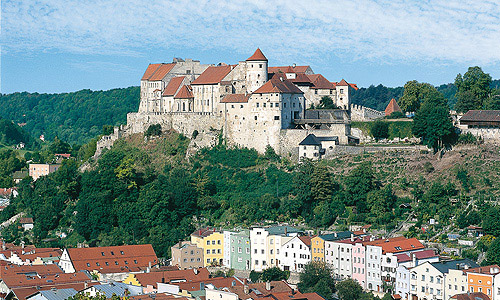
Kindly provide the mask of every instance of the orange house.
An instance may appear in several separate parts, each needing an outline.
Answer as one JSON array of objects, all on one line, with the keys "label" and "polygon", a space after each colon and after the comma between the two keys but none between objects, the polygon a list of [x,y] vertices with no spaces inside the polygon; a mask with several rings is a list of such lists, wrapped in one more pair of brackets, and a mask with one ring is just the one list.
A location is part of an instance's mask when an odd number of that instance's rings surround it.
[{"label": "orange house", "polygon": [[470,293],[477,292],[481,292],[492,298],[493,293],[493,289],[494,277],[496,274],[500,273],[500,266],[496,265],[487,266],[481,267],[465,270],[464,271],[467,275],[468,290]]}]

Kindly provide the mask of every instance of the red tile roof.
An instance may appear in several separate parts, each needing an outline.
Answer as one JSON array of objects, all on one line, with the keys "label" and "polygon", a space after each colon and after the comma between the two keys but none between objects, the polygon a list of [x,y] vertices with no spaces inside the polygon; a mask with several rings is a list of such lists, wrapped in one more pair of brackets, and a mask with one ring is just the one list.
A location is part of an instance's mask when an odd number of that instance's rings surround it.
[{"label": "red tile roof", "polygon": [[211,66],[206,69],[202,74],[191,83],[191,85],[200,85],[217,84],[221,82],[230,72],[233,68],[233,66],[229,65],[223,65],[221,66]]},{"label": "red tile roof", "polygon": [[472,292],[474,293],[469,293],[457,294],[451,297],[451,299],[464,300],[490,300],[490,298],[485,294],[481,292]]},{"label": "red tile roof", "polygon": [[310,246],[311,246],[311,239],[314,237],[308,236],[300,236],[299,238],[305,245]]},{"label": "red tile roof", "polygon": [[157,264],[158,260],[151,244],[147,244],[143,245],[129,245],[104,247],[82,248],[68,248],[67,250],[74,267],[77,272],[83,270],[91,271],[96,270],[102,273],[108,273],[127,272],[145,270],[150,264],[153,265]]},{"label": "red tile roof", "polygon": [[183,85],[174,97],[176,99],[190,99],[194,98],[192,91],[190,86]]},{"label": "red tile roof", "polygon": [[357,84],[351,83],[349,83],[349,86],[356,90],[360,89],[359,88],[358,89]]},{"label": "red tile roof", "polygon": [[393,97],[387,106],[385,110],[385,115],[388,116],[392,114],[394,112],[402,112],[401,108],[399,106],[394,98]]},{"label": "red tile roof", "polygon": [[200,237],[206,237],[210,235],[216,231],[214,228],[210,228],[206,227],[208,228],[202,228],[198,230],[197,230],[190,235],[192,235]]},{"label": "red tile roof", "polygon": [[18,265],[11,264],[0,267],[0,278],[10,277],[17,276],[29,273],[35,273],[42,276],[45,275],[52,275],[64,273],[60,267],[55,264],[41,265]]},{"label": "red tile roof", "polygon": [[141,80],[149,80],[149,79],[160,66],[162,64],[149,64]]},{"label": "red tile roof", "polygon": [[234,277],[226,277],[228,278],[220,277],[215,278],[210,278],[205,280],[186,282],[172,283],[172,284],[178,285],[180,289],[190,291],[196,291],[200,290],[201,284],[202,283],[205,285],[210,284],[214,285],[217,289],[224,288],[228,288],[232,287],[233,283],[237,286],[243,286],[243,283],[238,279]]},{"label": "red tile roof", "polygon": [[12,195],[13,191],[17,189],[13,188],[0,188],[0,196],[4,196],[8,197]]},{"label": "red tile roof", "polygon": [[425,247],[415,238],[407,239],[403,237],[403,239],[384,239],[371,242],[367,243],[368,244],[380,246],[382,247],[382,254],[389,253],[397,253],[422,249]]},{"label": "red tile roof", "polygon": [[320,74],[314,74],[312,75],[307,75],[313,84],[313,89],[334,89],[335,87],[334,85],[323,76]]},{"label": "red tile roof", "polygon": [[134,274],[136,278],[143,287],[147,287],[149,285],[154,286],[158,283],[167,283],[176,284],[175,282],[183,281],[188,282],[197,282],[205,280],[209,280],[210,276],[209,271],[205,268],[196,269],[197,273],[195,273],[195,269],[180,270],[157,272],[144,273],[140,273]]},{"label": "red tile roof", "polygon": [[341,81],[336,84],[336,85],[341,86],[349,86],[349,85],[343,78]]},{"label": "red tile roof", "polygon": [[166,87],[162,95],[165,96],[174,96],[179,89],[182,83],[185,78],[185,76],[179,76],[181,77],[176,77],[172,78]]},{"label": "red tile roof", "polygon": [[497,265],[490,265],[486,266],[468,269],[463,269],[464,273],[476,273],[488,275],[495,275],[499,273],[500,273],[500,267]]},{"label": "red tile roof", "polygon": [[267,61],[267,59],[264,55],[260,49],[261,48],[257,48],[257,49],[252,56],[247,59],[246,61]]},{"label": "red tile roof", "polygon": [[303,94],[303,92],[298,88],[290,81],[286,77],[285,75],[278,74],[274,76],[262,86],[255,91],[254,90],[254,94],[277,93]]},{"label": "red tile roof", "polygon": [[163,79],[173,68],[176,64],[174,63],[170,63],[168,64],[162,64],[159,66],[148,80],[152,81],[156,81],[163,80]]},{"label": "red tile roof", "polygon": [[230,94],[228,95],[227,95],[219,102],[224,103],[247,103],[250,95],[240,94]]},{"label": "red tile roof", "polygon": [[33,219],[31,218],[20,218],[20,219],[19,223],[22,224],[33,224]]},{"label": "red tile roof", "polygon": [[269,67],[268,69],[268,73],[285,73],[290,71],[290,70],[298,74],[305,73],[310,66],[294,66],[296,67],[288,66],[279,66],[277,67]]},{"label": "red tile roof", "polygon": [[86,274],[82,272],[76,273],[61,273],[53,275],[33,276],[21,275],[7,276],[1,279],[9,288],[9,289],[21,287],[34,287],[46,285],[54,285],[72,283],[77,283],[90,282],[91,280]]}]

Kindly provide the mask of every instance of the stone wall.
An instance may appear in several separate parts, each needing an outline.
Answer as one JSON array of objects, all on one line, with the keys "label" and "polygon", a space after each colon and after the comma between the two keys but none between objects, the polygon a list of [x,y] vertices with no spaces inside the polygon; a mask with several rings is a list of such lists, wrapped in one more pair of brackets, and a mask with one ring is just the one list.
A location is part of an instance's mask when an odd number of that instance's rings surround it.
[{"label": "stone wall", "polygon": [[465,134],[470,133],[473,135],[477,137],[481,137],[484,141],[484,142],[496,144],[500,144],[500,128],[468,128],[468,126],[460,125],[459,127],[461,131],[461,133]]},{"label": "stone wall", "polygon": [[384,117],[386,113],[379,111],[370,108],[359,105],[353,104],[351,104],[351,120],[354,121],[369,121],[379,119]]}]

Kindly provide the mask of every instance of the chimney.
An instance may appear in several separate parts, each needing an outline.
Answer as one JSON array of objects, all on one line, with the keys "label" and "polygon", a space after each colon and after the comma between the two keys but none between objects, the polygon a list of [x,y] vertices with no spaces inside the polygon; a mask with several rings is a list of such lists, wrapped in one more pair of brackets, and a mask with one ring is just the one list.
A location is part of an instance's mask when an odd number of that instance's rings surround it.
[{"label": "chimney", "polygon": [[5,240],[2,240],[2,250],[5,251],[6,249]]},{"label": "chimney", "polygon": [[200,290],[204,290],[205,288],[205,283],[204,282],[200,282]]},{"label": "chimney", "polygon": [[271,290],[271,282],[270,281],[266,281],[266,290],[269,291]]},{"label": "chimney", "polygon": [[85,280],[84,285],[84,289],[88,288],[88,284]]},{"label": "chimney", "polygon": [[165,283],[165,278],[163,277],[162,276],[161,283]]},{"label": "chimney", "polygon": [[287,226],[285,226],[284,230],[284,234],[287,235]]},{"label": "chimney", "polygon": [[235,287],[236,285],[236,281],[233,280],[231,284],[232,287]]},{"label": "chimney", "polygon": [[244,289],[244,294],[249,294],[249,287],[245,282]]},{"label": "chimney", "polygon": [[354,235],[352,232],[350,238],[351,242],[355,241],[354,240]]},{"label": "chimney", "polygon": [[181,239],[179,242],[179,249],[183,248],[182,247],[182,245],[183,241]]},{"label": "chimney", "polygon": [[199,270],[195,268],[196,269],[193,269],[195,275],[197,275],[199,271]]},{"label": "chimney", "polygon": [[417,265],[417,259],[415,254],[413,253],[409,254],[411,255],[413,265],[412,267],[418,266]]}]

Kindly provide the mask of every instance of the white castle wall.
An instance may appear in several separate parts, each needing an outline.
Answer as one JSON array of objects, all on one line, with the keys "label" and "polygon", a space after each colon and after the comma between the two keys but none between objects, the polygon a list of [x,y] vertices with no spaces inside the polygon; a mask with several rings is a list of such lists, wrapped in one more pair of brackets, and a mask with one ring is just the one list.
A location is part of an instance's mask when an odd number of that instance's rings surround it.
[{"label": "white castle wall", "polygon": [[378,111],[371,108],[365,107],[360,105],[352,104],[351,105],[351,120],[354,121],[369,121],[379,119],[384,117],[385,116],[385,112]]}]

